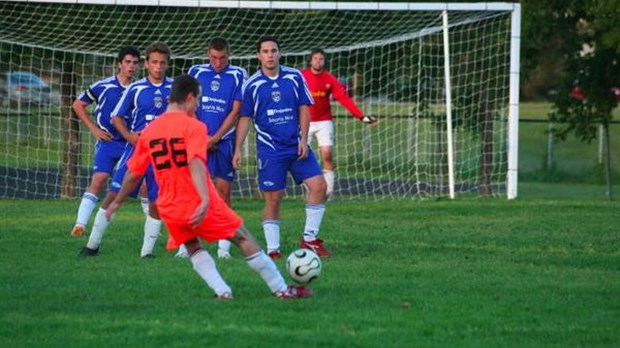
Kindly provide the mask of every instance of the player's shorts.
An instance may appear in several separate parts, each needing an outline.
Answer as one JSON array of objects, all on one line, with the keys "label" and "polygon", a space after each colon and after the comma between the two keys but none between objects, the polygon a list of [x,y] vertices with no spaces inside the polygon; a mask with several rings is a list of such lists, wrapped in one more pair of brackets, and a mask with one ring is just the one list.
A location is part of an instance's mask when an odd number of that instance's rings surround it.
[{"label": "player's shorts", "polygon": [[179,223],[166,221],[165,217],[162,217],[171,237],[167,245],[167,250],[172,250],[177,248],[182,244],[197,237],[209,243],[212,243],[219,240],[232,238],[244,222],[229,206],[222,202],[222,204],[215,204],[209,207],[206,215],[201,224],[194,228],[189,224],[185,223]]},{"label": "player's shorts", "polygon": [[95,151],[93,165],[93,173],[104,173],[111,174],[124,153],[126,141],[111,141],[107,142],[97,141],[95,145]]},{"label": "player's shorts", "polygon": [[319,147],[326,146],[334,146],[334,123],[330,120],[326,121],[321,121],[311,122],[309,129],[308,140],[309,144],[311,143],[313,136],[316,136]]},{"label": "player's shorts", "polygon": [[259,189],[262,191],[275,191],[285,189],[287,185],[286,178],[288,172],[290,172],[296,184],[300,184],[307,179],[318,175],[322,175],[322,170],[311,148],[308,148],[309,152],[307,157],[300,161],[296,152],[286,156],[272,157],[262,154],[258,154],[258,173]]},{"label": "player's shorts", "polygon": [[[114,174],[108,190],[115,193],[119,192],[125,175],[128,169],[127,162],[133,153],[134,147],[128,142],[122,157],[118,165],[118,168]],[[130,193],[129,196],[135,198],[138,196],[142,182],[146,179],[148,199],[151,202],[155,202],[158,195],[158,186],[155,179],[154,173],[150,164],[144,176]]]},{"label": "player's shorts", "polygon": [[232,164],[232,159],[234,152],[234,137],[220,141],[217,145],[217,149],[213,151],[208,151],[207,162],[207,166],[212,178],[219,178],[231,182],[235,180],[236,172]]}]

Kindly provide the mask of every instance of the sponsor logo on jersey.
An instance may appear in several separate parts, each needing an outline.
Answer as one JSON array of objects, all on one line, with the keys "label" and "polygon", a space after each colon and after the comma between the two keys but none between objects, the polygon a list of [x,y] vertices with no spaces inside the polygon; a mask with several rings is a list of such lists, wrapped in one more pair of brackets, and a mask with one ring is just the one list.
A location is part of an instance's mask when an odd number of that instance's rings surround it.
[{"label": "sponsor logo on jersey", "polygon": [[269,187],[274,186],[275,184],[274,182],[268,181],[264,181],[263,184],[264,186]]},{"label": "sponsor logo on jersey", "polygon": [[214,92],[219,90],[220,88],[220,82],[215,80],[213,80],[210,85],[211,90],[214,91]]},{"label": "sponsor logo on jersey", "polygon": [[279,102],[281,99],[281,93],[278,91],[272,91],[271,97],[272,95],[272,100],[275,102]]},{"label": "sponsor logo on jersey", "polygon": [[271,87],[273,88],[277,88],[280,86],[276,83],[278,82],[274,82]]}]

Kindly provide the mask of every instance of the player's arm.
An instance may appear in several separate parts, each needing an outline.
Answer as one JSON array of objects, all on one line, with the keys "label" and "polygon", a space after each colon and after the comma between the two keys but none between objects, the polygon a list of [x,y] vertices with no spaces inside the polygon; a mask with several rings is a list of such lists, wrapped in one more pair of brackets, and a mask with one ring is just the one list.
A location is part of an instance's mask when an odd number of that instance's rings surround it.
[{"label": "player's arm", "polygon": [[90,116],[87,111],[87,108],[89,104],[77,98],[72,105],[74,111],[77,116],[87,127],[91,133],[97,140],[104,141],[110,141],[113,136],[108,132],[98,127],[92,120]]},{"label": "player's arm", "polygon": [[364,115],[362,111],[357,107],[352,99],[348,95],[343,87],[337,79],[331,74],[327,74],[330,83],[333,87],[332,94],[334,98],[342,105],[355,117],[364,123],[368,125],[373,125],[378,121],[375,117],[368,115]]},{"label": "player's arm", "polygon": [[232,161],[233,167],[239,171],[242,167],[242,162],[241,149],[249,131],[250,123],[251,122],[250,117],[241,116],[238,121],[236,131],[235,144],[235,148],[233,157]]},{"label": "player's arm", "polygon": [[226,134],[233,128],[238,121],[239,117],[239,113],[241,109],[241,101],[235,100],[233,103],[232,108],[229,114],[227,115],[222,124],[216,133],[211,136],[209,140],[208,147],[210,149]]},{"label": "player's arm", "polygon": [[105,214],[106,219],[109,221],[111,217],[122,205],[127,196],[132,192],[146,171],[149,163],[149,154],[146,145],[143,143],[138,143],[132,156],[127,163],[128,169],[123,179],[120,190],[115,198],[107,208]]},{"label": "player's arm", "polygon": [[133,145],[135,145],[137,141],[138,137],[137,133],[130,132],[127,126],[123,117],[118,115],[111,117],[112,124],[114,125],[114,126],[123,137],[124,138]]},{"label": "player's arm", "polygon": [[299,124],[301,139],[298,145],[298,154],[300,159],[305,159],[308,155],[308,138],[310,122],[310,113],[308,105],[299,105]]},{"label": "player's arm", "polygon": [[190,223],[196,228],[204,218],[210,202],[207,186],[206,166],[204,161],[199,158],[195,158],[189,161],[189,167],[192,179],[197,192],[201,199],[201,202],[190,219]]}]

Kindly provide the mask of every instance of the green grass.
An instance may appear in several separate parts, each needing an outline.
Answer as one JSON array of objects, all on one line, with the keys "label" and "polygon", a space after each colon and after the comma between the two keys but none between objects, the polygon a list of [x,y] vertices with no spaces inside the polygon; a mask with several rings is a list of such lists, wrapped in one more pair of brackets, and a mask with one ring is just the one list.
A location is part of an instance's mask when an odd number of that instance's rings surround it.
[{"label": "green grass", "polygon": [[[157,259],[143,260],[138,257],[143,217],[136,203],[125,206],[105,237],[102,256],[80,260],[76,254],[87,238],[74,239],[68,236],[77,206],[77,201],[0,201],[0,340],[2,347],[451,347],[616,347],[620,345],[620,239],[619,204],[594,197],[600,187],[529,187],[526,183],[518,200],[397,201],[376,203],[343,201],[329,203],[321,234],[335,251],[335,258],[324,260],[322,277],[313,284],[314,299],[284,302],[270,296],[266,286],[245,265],[236,249],[230,262],[218,262],[218,267],[236,292],[232,302],[218,302],[186,261],[175,259],[163,250],[164,237],[159,242]],[[295,248],[303,221],[303,204],[296,200],[286,200],[282,212],[282,245],[286,254]],[[260,221],[261,202],[242,200],[234,204],[262,245]],[[565,195],[557,200],[539,200],[535,195],[546,188]],[[570,193],[579,196],[591,190],[593,199],[573,200]]]}]

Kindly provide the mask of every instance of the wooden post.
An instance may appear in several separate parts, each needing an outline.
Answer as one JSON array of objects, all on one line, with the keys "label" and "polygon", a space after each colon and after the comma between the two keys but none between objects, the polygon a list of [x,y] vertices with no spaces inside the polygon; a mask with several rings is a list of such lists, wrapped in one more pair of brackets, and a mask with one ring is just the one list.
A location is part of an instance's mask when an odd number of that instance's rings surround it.
[{"label": "wooden post", "polygon": [[72,104],[76,96],[75,76],[74,69],[75,65],[74,60],[75,58],[73,54],[67,53],[64,58],[62,66],[61,79],[61,104],[60,109],[64,131],[65,142],[64,157],[62,172],[61,193],[61,198],[73,198],[77,197],[77,181],[79,165],[80,140],[79,127],[79,121],[72,108]]}]

